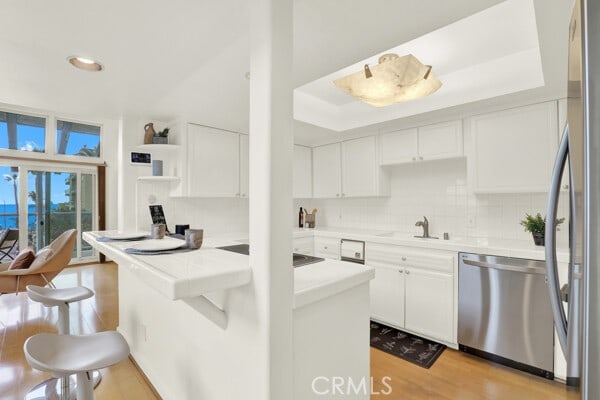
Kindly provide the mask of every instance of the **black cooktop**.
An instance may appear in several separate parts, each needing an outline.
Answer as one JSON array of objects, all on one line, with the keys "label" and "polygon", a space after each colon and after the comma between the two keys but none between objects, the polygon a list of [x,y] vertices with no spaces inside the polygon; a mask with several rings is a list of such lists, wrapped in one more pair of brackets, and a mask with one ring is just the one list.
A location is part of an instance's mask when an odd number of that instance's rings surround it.
[{"label": "black cooktop", "polygon": [[[324,261],[324,259],[317,257],[295,253],[293,253],[293,266],[298,267],[319,262]],[[249,244],[240,244],[238,245],[234,245],[218,247],[216,248],[223,250],[237,253],[247,255],[249,255]]]}]

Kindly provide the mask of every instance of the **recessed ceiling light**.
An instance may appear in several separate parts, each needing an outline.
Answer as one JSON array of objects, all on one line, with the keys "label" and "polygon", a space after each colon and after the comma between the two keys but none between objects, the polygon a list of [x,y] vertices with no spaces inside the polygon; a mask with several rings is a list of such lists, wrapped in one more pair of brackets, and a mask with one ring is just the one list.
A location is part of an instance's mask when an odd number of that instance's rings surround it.
[{"label": "recessed ceiling light", "polygon": [[100,71],[104,68],[102,64],[92,59],[86,57],[76,56],[70,56],[67,61],[75,67],[83,70],[96,72]]}]

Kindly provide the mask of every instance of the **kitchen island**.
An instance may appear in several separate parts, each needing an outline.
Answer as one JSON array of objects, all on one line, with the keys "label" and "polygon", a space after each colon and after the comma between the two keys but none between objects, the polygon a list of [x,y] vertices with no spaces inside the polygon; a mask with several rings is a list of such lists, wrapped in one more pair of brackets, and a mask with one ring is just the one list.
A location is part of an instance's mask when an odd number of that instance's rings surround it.
[{"label": "kitchen island", "polygon": [[[243,242],[245,237],[206,238],[201,249],[188,252],[158,255],[132,255],[123,251],[137,242],[98,241],[104,232],[86,232],[82,237],[96,249],[119,264],[119,330],[129,342],[132,356],[163,399],[253,399],[253,390],[258,383],[255,368],[259,323],[261,317],[254,306],[256,301],[252,279],[252,269],[260,266],[249,266],[249,257],[215,248]],[[294,394],[297,399],[321,398],[335,376],[356,384],[366,380],[366,391],[339,398],[369,399],[369,282],[374,276],[374,270],[365,266],[333,260],[322,261],[294,269],[293,349],[294,353]],[[291,263],[281,268],[291,268]]]}]

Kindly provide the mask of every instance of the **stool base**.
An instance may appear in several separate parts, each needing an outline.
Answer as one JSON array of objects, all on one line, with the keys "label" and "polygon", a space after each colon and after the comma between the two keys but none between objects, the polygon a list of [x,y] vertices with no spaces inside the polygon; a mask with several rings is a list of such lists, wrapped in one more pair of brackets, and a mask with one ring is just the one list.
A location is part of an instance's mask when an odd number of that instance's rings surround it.
[{"label": "stool base", "polygon": [[[77,400],[77,390],[76,375],[71,375],[69,377],[70,391],[69,389],[70,395],[68,399],[62,395],[62,383],[60,378],[52,378],[42,382],[31,389],[25,397],[25,400]],[[96,388],[99,384],[102,378],[100,371],[92,371],[93,383],[93,387]]]}]

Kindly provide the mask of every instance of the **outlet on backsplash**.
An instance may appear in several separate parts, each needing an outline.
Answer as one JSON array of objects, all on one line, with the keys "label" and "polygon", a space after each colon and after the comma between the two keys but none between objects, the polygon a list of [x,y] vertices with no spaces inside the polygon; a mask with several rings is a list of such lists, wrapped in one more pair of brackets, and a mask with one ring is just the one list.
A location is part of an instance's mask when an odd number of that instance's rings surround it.
[{"label": "outlet on backsplash", "polygon": [[476,216],[474,215],[469,215],[467,219],[467,227],[470,228],[476,228],[477,224],[476,223]]}]

